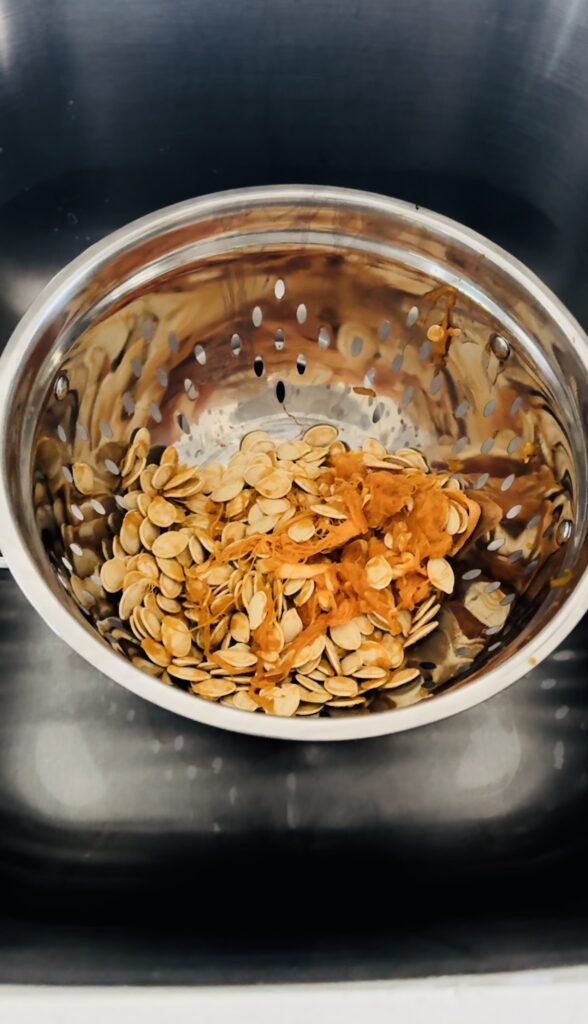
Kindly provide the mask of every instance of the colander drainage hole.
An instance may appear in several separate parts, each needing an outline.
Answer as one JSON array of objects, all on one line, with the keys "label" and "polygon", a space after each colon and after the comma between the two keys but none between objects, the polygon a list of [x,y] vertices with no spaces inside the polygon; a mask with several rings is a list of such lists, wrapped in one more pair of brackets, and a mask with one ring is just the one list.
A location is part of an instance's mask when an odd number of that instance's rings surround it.
[{"label": "colander drainage hole", "polygon": [[443,378],[441,373],[436,373],[431,382],[430,389],[430,393],[435,396],[439,391],[441,387]]},{"label": "colander drainage hole", "polygon": [[402,395],[398,406],[400,410],[404,410],[411,403],[414,393],[414,389],[411,385],[405,388],[405,389]]},{"label": "colander drainage hole", "polygon": [[330,336],[329,331],[327,327],[324,326],[320,328],[318,335],[318,344],[321,349],[327,349],[330,345]]},{"label": "colander drainage hole", "polygon": [[385,408],[383,402],[378,402],[375,407],[372,416],[372,422],[375,424],[379,422],[382,418],[384,414]]}]

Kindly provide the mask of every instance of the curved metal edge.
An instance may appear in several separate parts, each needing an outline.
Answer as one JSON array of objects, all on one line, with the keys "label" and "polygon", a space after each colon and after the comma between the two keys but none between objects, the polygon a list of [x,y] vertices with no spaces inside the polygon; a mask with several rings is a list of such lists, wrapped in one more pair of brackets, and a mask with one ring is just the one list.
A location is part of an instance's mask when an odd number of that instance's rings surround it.
[{"label": "curved metal edge", "polygon": [[[508,660],[464,687],[413,706],[369,716],[344,719],[291,720],[251,714],[208,702],[152,679],[111,650],[76,621],[40,576],[12,521],[4,467],[0,466],[0,538],[6,561],[18,585],[51,629],[89,662],[135,694],[184,717],[230,731],[273,738],[306,741],[359,739],[395,733],[439,721],[477,705],[509,686],[547,657],[576,625],[588,607],[588,569],[564,605],[532,641]],[[588,366],[588,339],[581,327],[552,292],[530,270],[493,243],[448,218],[395,199],[352,190],[306,186],[270,186],[213,194],[163,209],[138,220],[106,237],[73,261],[51,280],[16,327],[0,360],[0,453],[4,448],[10,426],[7,415],[13,379],[28,348],[34,344],[34,334],[53,307],[66,284],[71,292],[78,282],[112,256],[164,229],[179,225],[188,215],[192,219],[237,209],[242,205],[274,203],[339,203],[416,220],[435,231],[459,238],[511,275],[560,322]]]}]

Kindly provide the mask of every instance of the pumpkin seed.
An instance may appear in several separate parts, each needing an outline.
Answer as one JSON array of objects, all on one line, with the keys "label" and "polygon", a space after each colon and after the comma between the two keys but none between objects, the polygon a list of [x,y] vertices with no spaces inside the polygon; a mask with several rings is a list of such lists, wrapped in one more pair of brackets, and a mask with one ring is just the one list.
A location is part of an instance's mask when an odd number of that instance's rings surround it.
[{"label": "pumpkin seed", "polygon": [[121,590],[126,572],[126,565],[123,559],[115,557],[103,563],[100,572],[100,579],[105,590],[109,593],[115,593]]},{"label": "pumpkin seed", "polygon": [[167,597],[162,593],[156,595],[156,602],[160,610],[164,612],[172,615],[180,613],[182,610],[182,605],[177,600]]},{"label": "pumpkin seed", "polygon": [[339,698],[328,702],[327,706],[331,708],[344,708],[357,706],[365,703],[365,697],[361,696],[356,697],[351,699]]},{"label": "pumpkin seed", "polygon": [[221,667],[228,667],[231,671],[239,670],[243,670],[257,665],[257,657],[245,644],[236,644],[236,645],[223,651],[212,655],[212,660]]},{"label": "pumpkin seed", "polygon": [[159,587],[163,596],[170,599],[175,599],[179,597],[182,592],[182,583],[169,577],[165,573],[161,573],[159,577]]},{"label": "pumpkin seed", "polygon": [[142,520],[139,530],[139,537],[141,544],[147,551],[151,551],[153,544],[159,535],[160,533],[159,528],[154,525],[148,518]]},{"label": "pumpkin seed", "polygon": [[298,706],[296,713],[296,717],[318,717],[321,708],[306,702],[301,702]]},{"label": "pumpkin seed", "polygon": [[176,509],[174,505],[161,496],[156,496],[150,502],[147,514],[149,519],[155,526],[166,529],[172,525],[175,521],[176,515]]},{"label": "pumpkin seed", "polygon": [[303,630],[303,623],[295,607],[287,610],[282,617],[280,622],[285,644],[291,643]]},{"label": "pumpkin seed", "polygon": [[327,692],[335,697],[350,698],[357,696],[358,692],[358,685],[355,680],[349,677],[336,675],[326,678],[324,683],[324,687]]},{"label": "pumpkin seed", "polygon": [[230,680],[222,679],[211,679],[200,682],[192,683],[192,692],[203,698],[214,701],[233,693],[236,691],[236,684]]},{"label": "pumpkin seed", "polygon": [[160,463],[160,466],[156,468],[151,478],[151,486],[157,490],[162,490],[175,474],[175,465],[169,461],[165,463]]},{"label": "pumpkin seed", "polygon": [[338,430],[333,426],[324,424],[314,426],[307,430],[303,436],[303,440],[308,445],[312,447],[328,447],[336,441],[338,436]]},{"label": "pumpkin seed", "polygon": [[[123,485],[122,502],[127,510],[117,535],[103,539],[99,584],[72,574],[72,591],[82,606],[106,593],[120,594],[118,619],[101,617],[99,629],[118,650],[122,641],[141,648],[145,657],[132,653],[133,663],[169,684],[187,682],[196,695],[235,708],[277,715],[346,715],[348,709],[376,710],[413,703],[430,695],[422,689],[418,669],[403,667],[406,649],[435,630],[441,605],[437,593],[452,593],[455,579],[448,559],[419,560],[408,546],[400,553],[394,534],[373,529],[352,535],[353,561],[364,567],[365,581],[372,592],[391,590],[389,606],[364,602],[352,619],[300,644],[304,628],[339,608],[341,580],[332,569],[339,557],[328,548],[329,532],[348,520],[332,460],[348,451],[333,425],[319,423],[305,432],[304,437],[275,443],[264,430],[247,434],[225,468],[214,461],[203,467],[181,465],[176,448],[166,448],[158,463],[146,464],[152,444],[148,430],[137,431],[119,467]],[[361,448],[365,474],[360,503],[368,517],[372,498],[371,469],[385,469],[415,477],[430,470],[422,454],[411,448],[389,453],[380,441],[368,437]],[[433,476],[432,485],[447,490],[446,537],[466,532],[475,503],[449,498],[449,492],[460,490],[460,482],[444,473]],[[395,581],[416,569],[427,576],[436,592],[411,611],[405,608],[394,612]],[[93,471],[82,462],[71,467],[74,483],[82,494],[93,492]],[[316,543],[288,561],[278,556],[285,539],[298,545]],[[258,692],[254,688],[258,672],[270,673],[271,682]],[[367,540],[385,541],[387,555],[372,552]],[[416,500],[408,498],[398,516],[410,516]],[[447,547],[454,552],[461,546],[457,540]],[[312,601],[310,612],[298,612]],[[382,693],[394,689],[394,698]]]},{"label": "pumpkin seed", "polygon": [[348,623],[338,626],[332,626],[330,629],[330,635],[333,642],[338,646],[349,651],[355,651],[361,646],[362,640],[362,636],[359,626],[356,621],[352,619]]},{"label": "pumpkin seed", "polygon": [[365,567],[366,576],[369,584],[373,589],[380,590],[389,586],[393,578],[393,571],[391,565],[385,557],[381,555],[369,559]]},{"label": "pumpkin seed", "polygon": [[171,559],[176,557],[187,547],[189,538],[185,533],[168,531],[159,535],[152,545],[152,552],[158,558],[162,558]]},{"label": "pumpkin seed", "polygon": [[81,462],[77,462],[72,465],[72,473],[74,485],[79,492],[84,495],[92,495],[94,488],[94,473],[91,467],[85,463]]},{"label": "pumpkin seed", "polygon": [[146,637],[142,642],[141,647],[151,661],[162,667],[167,667],[171,661],[171,657],[163,645],[150,637]]},{"label": "pumpkin seed", "polygon": [[325,645],[325,636],[319,636],[298,650],[292,663],[294,668],[301,668],[315,659],[320,659]]},{"label": "pumpkin seed", "polygon": [[347,513],[336,507],[327,503],[322,504],[317,504],[311,505],[311,510],[317,514],[317,515],[324,516],[331,519],[343,520],[347,520]]},{"label": "pumpkin seed", "polygon": [[137,510],[133,510],[126,513],[121,528],[119,536],[121,544],[125,552],[130,555],[137,554],[141,547],[140,533],[139,529],[143,520],[141,515]]},{"label": "pumpkin seed", "polygon": [[357,669],[354,673],[355,677],[359,679],[380,680],[385,679],[389,676],[387,670],[381,666],[366,664]]},{"label": "pumpkin seed", "polygon": [[128,620],[132,611],[137,605],[141,604],[150,586],[150,581],[142,578],[131,584],[127,589],[123,591],[119,604],[119,615],[121,619]]},{"label": "pumpkin seed", "polygon": [[186,625],[182,620],[169,616],[165,616],[161,624],[161,637],[163,644],[168,652],[174,657],[183,657],[187,656],[191,648],[191,635]]},{"label": "pumpkin seed", "polygon": [[292,483],[292,477],[286,472],[280,469],[276,469],[263,476],[255,486],[258,492],[262,495],[267,498],[277,499],[285,497],[291,489]]},{"label": "pumpkin seed", "polygon": [[413,645],[422,639],[435,629],[439,625],[438,621],[435,620],[422,626],[419,625],[409,636],[404,645],[405,648]]},{"label": "pumpkin seed", "polygon": [[187,681],[196,682],[202,682],[210,679],[208,674],[193,666],[178,665],[173,662],[168,667],[168,672],[172,677]]},{"label": "pumpkin seed", "polygon": [[[274,687],[271,692],[271,699],[273,703],[273,709],[269,712],[282,717],[290,717],[294,715],[300,703],[301,695],[300,689],[295,683],[291,683],[278,687]],[[264,692],[269,696],[268,691]]]},{"label": "pumpkin seed", "polygon": [[176,472],[164,486],[164,491],[168,496],[172,495],[176,497],[189,496],[195,493],[195,488],[200,489],[201,485],[201,480],[198,467],[187,467],[178,472]]},{"label": "pumpkin seed", "polygon": [[406,668],[392,672],[387,683],[384,684],[383,689],[390,689],[402,686],[416,679],[421,675],[417,668]]},{"label": "pumpkin seed", "polygon": [[159,640],[161,636],[161,621],[153,611],[145,607],[139,607],[134,610],[140,615],[140,620],[146,633],[154,639]]},{"label": "pumpkin seed", "polygon": [[449,594],[453,592],[455,581],[454,573],[448,561],[443,558],[430,558],[427,563],[427,574],[432,584],[438,589]]},{"label": "pumpkin seed", "polygon": [[389,455],[384,445],[376,439],[372,438],[367,438],[362,445],[362,451],[366,454],[373,456],[374,458],[383,460]]},{"label": "pumpkin seed", "polygon": [[290,525],[287,531],[287,533],[290,539],[298,543],[302,543],[311,539],[315,533],[315,528],[312,519],[308,518],[304,518]]},{"label": "pumpkin seed", "polygon": [[253,596],[247,607],[250,628],[252,631],[258,629],[264,620],[266,613],[268,602],[266,593],[262,591],[258,591]]},{"label": "pumpkin seed", "polygon": [[286,512],[291,508],[290,503],[287,498],[265,498],[261,495],[257,500],[257,504],[265,515],[270,516],[278,516]]},{"label": "pumpkin seed", "polygon": [[183,582],[185,578],[185,573],[183,568],[177,559],[173,559],[157,558],[155,563],[158,569],[165,575],[176,582]]},{"label": "pumpkin seed", "polygon": [[231,617],[229,629],[232,637],[238,643],[248,644],[250,637],[250,627],[247,615],[241,612],[237,612]]},{"label": "pumpkin seed", "polygon": [[253,431],[243,436],[240,445],[240,452],[251,452],[258,441],[264,441],[269,442],[270,438],[266,431]]},{"label": "pumpkin seed", "polygon": [[243,490],[244,484],[244,478],[239,475],[226,475],[223,479],[214,489],[211,494],[211,500],[220,503],[228,502],[235,498]]},{"label": "pumpkin seed", "polygon": [[253,712],[259,710],[259,706],[245,690],[239,690],[234,694],[233,701],[233,706],[239,710],[248,711]]}]

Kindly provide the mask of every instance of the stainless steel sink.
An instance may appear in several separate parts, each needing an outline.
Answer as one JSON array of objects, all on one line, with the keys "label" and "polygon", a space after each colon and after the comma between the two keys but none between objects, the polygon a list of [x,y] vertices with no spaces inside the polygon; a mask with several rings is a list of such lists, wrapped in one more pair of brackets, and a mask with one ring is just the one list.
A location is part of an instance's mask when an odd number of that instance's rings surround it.
[{"label": "stainless steel sink", "polygon": [[[0,879],[0,982],[89,983],[194,983],[377,978],[582,963],[588,951],[588,908],[584,880],[588,835],[588,721],[586,621],[552,658],[502,695],[450,721],[412,733],[343,745],[290,745],[215,732],[147,705],[96,673],[48,631],[6,574],[0,574]],[[588,327],[588,63],[588,0],[558,6],[543,0],[448,0],[447,4],[368,1],[335,7],[326,0],[231,1],[135,0],[80,4],[75,0],[3,0],[0,15],[0,343],[49,276],[90,242],[135,216],[191,195],[244,184],[306,180],[374,189],[438,209],[489,235],[536,269]]]}]

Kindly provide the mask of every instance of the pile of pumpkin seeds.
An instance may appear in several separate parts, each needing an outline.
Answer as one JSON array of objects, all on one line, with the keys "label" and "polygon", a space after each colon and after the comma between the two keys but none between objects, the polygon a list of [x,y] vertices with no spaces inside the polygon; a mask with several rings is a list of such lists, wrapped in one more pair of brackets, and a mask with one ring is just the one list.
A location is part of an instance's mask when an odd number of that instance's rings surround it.
[{"label": "pile of pumpkin seeds", "polygon": [[[306,621],[304,610],[320,580],[312,564],[285,566],[279,573],[264,568],[264,554],[242,553],[238,541],[286,532],[296,545],[321,536],[328,525],[345,520],[346,514],[332,493],[328,471],[330,459],[347,450],[334,426],[320,423],[307,430],[301,438],[275,442],[264,430],[247,434],[229,464],[181,465],[175,446],[166,447],[157,463],[150,460],[151,438],[146,428],[137,431],[120,466],[125,515],[112,542],[112,556],[101,565],[100,578],[104,590],[117,597],[119,618],[128,624],[136,643],[133,664],[169,684],[190,688],[196,696],[241,710],[287,716],[341,715],[410,704],[428,696],[418,666],[406,664],[414,646],[436,628],[443,595],[453,592],[454,572],[446,558],[430,558],[426,567],[432,593],[413,610],[398,610],[394,627],[377,613],[362,613],[301,643]],[[366,466],[396,473],[431,473],[423,454],[413,448],[388,452],[378,440],[367,439],[361,453]],[[438,486],[448,492],[446,531],[455,538],[454,552],[469,529],[468,505],[450,498],[461,484],[447,472],[435,474]],[[366,580],[375,591],[390,587],[403,568],[380,554],[365,564]],[[82,465],[75,469],[87,492]]]}]

